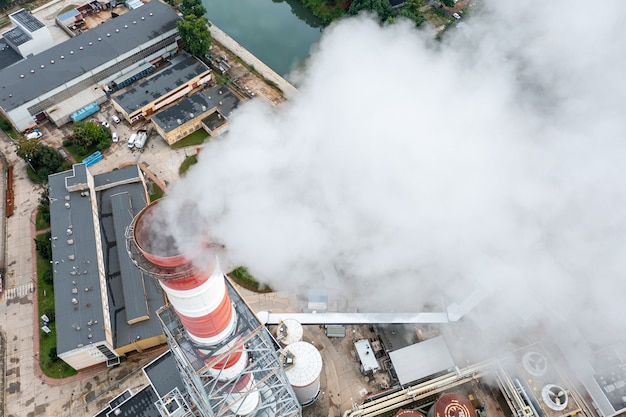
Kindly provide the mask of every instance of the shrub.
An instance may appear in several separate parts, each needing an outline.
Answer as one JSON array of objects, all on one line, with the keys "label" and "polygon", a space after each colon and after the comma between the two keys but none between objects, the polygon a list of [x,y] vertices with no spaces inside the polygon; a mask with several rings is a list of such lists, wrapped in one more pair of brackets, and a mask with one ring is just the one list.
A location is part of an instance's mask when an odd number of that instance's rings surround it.
[{"label": "shrub", "polygon": [[62,143],[62,144],[64,147],[68,147],[73,145],[73,141],[70,139],[65,139]]},{"label": "shrub", "polygon": [[43,281],[48,284],[53,285],[53,270],[51,269],[49,269],[45,271],[42,277]]}]

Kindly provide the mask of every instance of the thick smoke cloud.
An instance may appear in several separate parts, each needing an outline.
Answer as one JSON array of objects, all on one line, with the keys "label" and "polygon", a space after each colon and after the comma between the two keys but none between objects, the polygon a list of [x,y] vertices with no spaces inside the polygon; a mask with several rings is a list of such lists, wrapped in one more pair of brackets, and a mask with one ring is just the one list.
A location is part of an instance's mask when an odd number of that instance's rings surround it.
[{"label": "thick smoke cloud", "polygon": [[519,319],[545,321],[554,319],[591,323],[613,321],[605,337],[610,339],[625,330],[624,317],[626,222],[626,122],[626,50],[626,9],[618,0],[595,4],[579,1],[485,1],[474,9],[460,25],[447,31],[440,43],[429,30],[416,30],[408,21],[381,26],[366,16],[344,20],[327,28],[302,73],[293,75],[300,92],[283,107],[273,108],[262,101],[247,102],[234,114],[229,134],[211,141],[202,151],[199,162],[166,199],[169,219],[193,220],[193,232],[178,233],[179,246],[195,245],[204,238],[202,224],[207,226],[212,240],[224,245],[229,263],[247,266],[254,275],[279,290],[301,293],[321,287],[349,298],[351,306],[364,310],[420,310],[460,300],[476,289],[492,295],[486,317],[504,326]]}]

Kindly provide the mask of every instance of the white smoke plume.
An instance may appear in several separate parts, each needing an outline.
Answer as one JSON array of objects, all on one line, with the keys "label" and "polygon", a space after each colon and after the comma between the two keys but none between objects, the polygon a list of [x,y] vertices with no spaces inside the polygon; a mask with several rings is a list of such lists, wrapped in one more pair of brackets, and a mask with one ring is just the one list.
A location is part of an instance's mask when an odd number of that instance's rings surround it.
[{"label": "white smoke plume", "polygon": [[[612,339],[625,330],[626,257],[626,81],[626,7],[618,0],[594,4],[577,0],[493,1],[472,6],[460,25],[447,31],[439,43],[430,30],[416,30],[408,21],[382,26],[366,16],[342,20],[328,28],[297,79],[299,93],[284,106],[276,109],[257,99],[236,110],[228,135],[210,141],[185,179],[176,184],[166,201],[170,219],[191,220],[199,234],[177,236],[180,247],[203,240],[202,230],[207,226],[212,240],[225,245],[230,264],[247,266],[251,273],[277,290],[301,293],[320,287],[349,298],[352,306],[371,311],[416,310],[460,300],[476,288],[494,293],[487,308],[493,324],[509,325],[521,317],[538,321],[563,320],[590,323],[613,321],[604,337]],[[336,268],[338,279],[322,272]]]}]

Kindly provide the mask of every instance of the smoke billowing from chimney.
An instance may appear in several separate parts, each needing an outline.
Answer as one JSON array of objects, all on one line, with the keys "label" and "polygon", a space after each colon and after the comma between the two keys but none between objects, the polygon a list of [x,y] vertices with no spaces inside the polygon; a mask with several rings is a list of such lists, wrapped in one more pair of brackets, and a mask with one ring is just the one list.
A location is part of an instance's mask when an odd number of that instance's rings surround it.
[{"label": "smoke billowing from chimney", "polygon": [[[626,8],[616,0],[594,5],[580,1],[534,1],[486,1],[436,43],[431,32],[415,30],[407,21],[381,26],[366,17],[346,19],[327,29],[303,71],[296,75],[300,92],[283,108],[273,108],[258,100],[244,104],[234,115],[228,136],[208,142],[195,165],[166,200],[171,219],[190,219],[183,207],[196,206],[197,223],[209,226],[211,239],[225,246],[232,265],[246,265],[255,276],[279,290],[303,293],[320,285],[345,296],[361,310],[421,310],[423,306],[458,301],[477,288],[494,293],[484,319],[501,330],[519,319],[547,321],[554,319],[590,323],[614,320],[605,337],[614,337],[626,329],[624,316],[626,224],[626,120],[626,59],[622,40],[626,38]],[[202,226],[176,237],[182,249]],[[337,269],[337,279],[325,271]]]}]

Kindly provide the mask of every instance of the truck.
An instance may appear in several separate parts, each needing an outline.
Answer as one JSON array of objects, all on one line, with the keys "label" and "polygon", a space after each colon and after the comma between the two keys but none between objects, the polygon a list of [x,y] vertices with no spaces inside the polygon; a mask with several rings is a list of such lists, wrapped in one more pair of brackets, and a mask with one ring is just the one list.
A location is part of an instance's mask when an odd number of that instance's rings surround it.
[{"label": "truck", "polygon": [[95,113],[100,110],[100,109],[99,105],[95,102],[94,102],[90,104],[73,113],[70,117],[74,123],[75,122],[80,121]]},{"label": "truck", "polygon": [[141,150],[144,146],[146,142],[147,138],[147,131],[145,130],[138,130],[137,138],[136,139],[134,143],[135,148],[139,149]]}]

